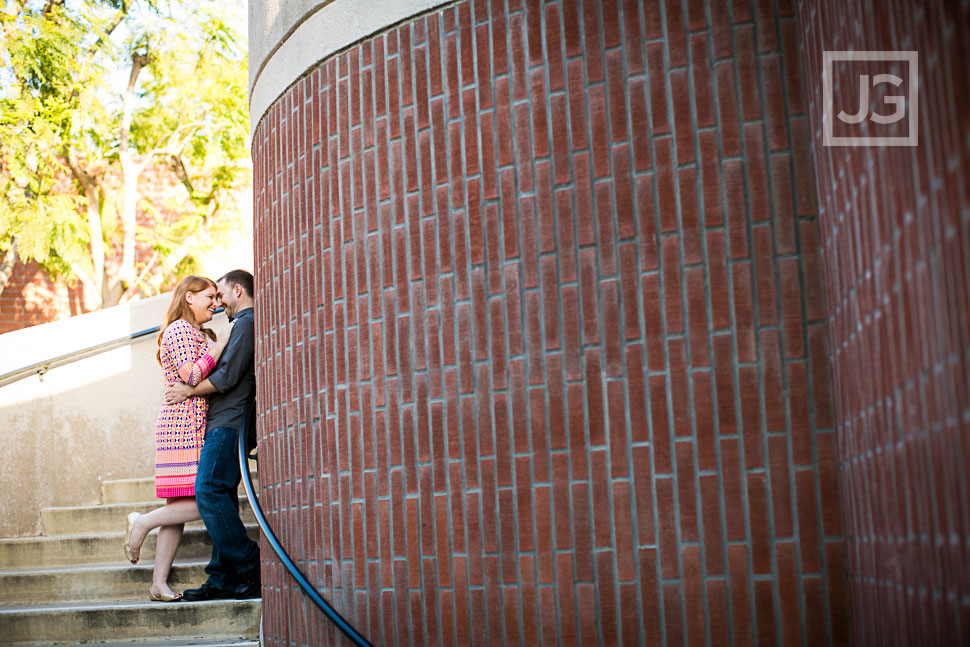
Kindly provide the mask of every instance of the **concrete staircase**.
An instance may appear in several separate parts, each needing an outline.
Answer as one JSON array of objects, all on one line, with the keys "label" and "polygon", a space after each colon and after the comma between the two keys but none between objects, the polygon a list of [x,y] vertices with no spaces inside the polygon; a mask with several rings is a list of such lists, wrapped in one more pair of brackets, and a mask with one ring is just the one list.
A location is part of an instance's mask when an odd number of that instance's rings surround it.
[{"label": "concrete staircase", "polygon": [[[261,600],[161,603],[148,600],[156,530],[147,538],[141,550],[141,563],[134,566],[126,561],[122,550],[127,513],[135,510],[146,512],[163,503],[154,496],[153,478],[104,482],[101,505],[53,508],[41,511],[44,536],[0,539],[0,644],[21,646],[97,644],[118,646],[161,647],[203,646],[210,647],[258,647]],[[211,544],[202,522],[187,523],[169,583],[176,592],[199,585],[205,580],[204,567],[210,555]],[[239,497],[249,535],[258,540],[258,529],[245,496]]]}]

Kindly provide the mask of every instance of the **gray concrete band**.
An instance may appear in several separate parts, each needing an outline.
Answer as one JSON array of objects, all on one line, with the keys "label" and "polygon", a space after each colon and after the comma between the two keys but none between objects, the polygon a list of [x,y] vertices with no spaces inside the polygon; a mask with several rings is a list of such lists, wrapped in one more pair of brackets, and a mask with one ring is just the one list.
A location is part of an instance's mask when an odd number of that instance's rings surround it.
[{"label": "gray concrete band", "polygon": [[290,86],[321,61],[351,45],[405,20],[451,2],[445,0],[249,0],[249,28],[250,112],[251,134],[255,132],[261,120],[270,107]]}]

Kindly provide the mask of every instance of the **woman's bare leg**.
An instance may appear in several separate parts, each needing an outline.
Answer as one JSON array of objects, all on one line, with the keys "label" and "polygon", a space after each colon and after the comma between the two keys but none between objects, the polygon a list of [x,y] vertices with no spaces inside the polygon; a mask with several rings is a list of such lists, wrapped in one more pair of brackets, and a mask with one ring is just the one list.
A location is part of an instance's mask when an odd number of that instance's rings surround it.
[{"label": "woman's bare leg", "polygon": [[133,526],[129,542],[131,547],[135,551],[139,551],[142,544],[148,533],[155,528],[170,525],[183,524],[187,522],[201,519],[194,497],[167,498],[167,504],[146,514],[138,516]]},{"label": "woman's bare leg", "polygon": [[183,534],[184,524],[167,524],[160,528],[157,538],[154,565],[152,591],[156,596],[174,595],[174,591],[170,588],[167,582],[173,562]]},{"label": "woman's bare leg", "polygon": [[173,591],[168,587],[167,581],[184,529],[184,523],[201,519],[194,497],[169,498],[166,505],[138,517],[133,526],[130,541],[131,547],[138,551],[148,533],[156,527],[160,528],[156,542],[152,592],[156,595],[172,595]]}]

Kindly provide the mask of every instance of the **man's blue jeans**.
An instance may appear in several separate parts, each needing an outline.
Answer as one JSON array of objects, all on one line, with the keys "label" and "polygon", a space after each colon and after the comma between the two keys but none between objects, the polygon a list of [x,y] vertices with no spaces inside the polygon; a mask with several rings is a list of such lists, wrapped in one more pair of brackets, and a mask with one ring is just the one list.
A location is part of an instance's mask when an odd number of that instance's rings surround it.
[{"label": "man's blue jeans", "polygon": [[201,456],[196,482],[196,500],[202,518],[213,543],[212,556],[205,570],[210,584],[223,589],[232,589],[259,567],[259,545],[248,537],[245,527],[240,518],[237,488],[241,478],[238,459],[238,431],[233,428],[223,427],[207,430]]}]

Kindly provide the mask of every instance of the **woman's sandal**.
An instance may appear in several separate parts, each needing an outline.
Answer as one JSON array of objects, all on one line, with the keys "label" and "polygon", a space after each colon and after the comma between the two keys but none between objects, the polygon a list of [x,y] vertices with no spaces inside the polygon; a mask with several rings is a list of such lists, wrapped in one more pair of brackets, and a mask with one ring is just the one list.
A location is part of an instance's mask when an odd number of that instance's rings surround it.
[{"label": "woman's sandal", "polygon": [[137,512],[130,512],[127,517],[127,526],[124,547],[124,553],[129,562],[133,564],[137,564],[139,560],[139,552],[132,549],[130,545],[130,539],[134,524],[137,519],[142,513]]},{"label": "woman's sandal", "polygon": [[149,594],[151,601],[172,602],[179,601],[182,597],[182,593],[176,593],[173,595],[165,595],[167,594],[156,595],[150,587]]}]

